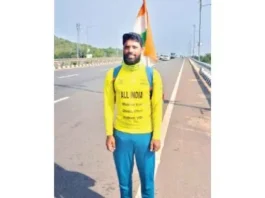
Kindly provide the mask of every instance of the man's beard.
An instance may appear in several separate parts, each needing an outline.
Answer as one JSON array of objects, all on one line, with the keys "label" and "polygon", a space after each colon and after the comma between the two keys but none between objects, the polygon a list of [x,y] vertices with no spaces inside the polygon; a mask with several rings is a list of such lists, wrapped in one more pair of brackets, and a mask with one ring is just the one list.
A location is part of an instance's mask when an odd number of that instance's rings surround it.
[{"label": "man's beard", "polygon": [[130,54],[125,55],[124,53],[123,57],[123,61],[124,59],[125,64],[130,65],[134,65],[140,62],[141,58],[141,55],[137,56],[134,60],[131,60],[129,57]]}]

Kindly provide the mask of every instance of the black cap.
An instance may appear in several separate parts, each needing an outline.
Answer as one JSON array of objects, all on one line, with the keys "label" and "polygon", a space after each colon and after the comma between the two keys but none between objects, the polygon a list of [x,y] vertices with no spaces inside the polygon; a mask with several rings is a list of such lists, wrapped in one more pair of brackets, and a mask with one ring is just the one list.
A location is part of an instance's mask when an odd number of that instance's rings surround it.
[{"label": "black cap", "polygon": [[140,43],[141,47],[143,46],[143,41],[140,34],[133,32],[128,32],[130,33],[125,33],[123,36],[123,46],[127,40],[134,40]]}]

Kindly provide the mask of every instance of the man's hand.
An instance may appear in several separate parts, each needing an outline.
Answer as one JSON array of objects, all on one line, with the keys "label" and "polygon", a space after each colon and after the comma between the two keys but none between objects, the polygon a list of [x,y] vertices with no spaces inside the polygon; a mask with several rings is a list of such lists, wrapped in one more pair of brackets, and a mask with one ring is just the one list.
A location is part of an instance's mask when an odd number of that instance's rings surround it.
[{"label": "man's hand", "polygon": [[155,152],[159,150],[161,145],[160,142],[160,140],[155,140],[153,139],[150,144],[150,150],[151,152]]},{"label": "man's hand", "polygon": [[106,142],[106,146],[109,151],[112,152],[114,151],[116,147],[115,144],[115,138],[111,135],[112,136],[107,136]]}]

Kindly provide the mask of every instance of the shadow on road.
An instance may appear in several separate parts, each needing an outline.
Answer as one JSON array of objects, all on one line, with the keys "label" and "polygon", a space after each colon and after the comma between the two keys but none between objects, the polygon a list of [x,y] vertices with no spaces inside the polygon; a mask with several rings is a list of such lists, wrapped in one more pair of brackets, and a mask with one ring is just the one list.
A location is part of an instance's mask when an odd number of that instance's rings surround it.
[{"label": "shadow on road", "polygon": [[89,187],[91,187],[95,185],[95,180],[94,180],[87,176],[81,173],[68,171],[63,168],[57,164],[55,162],[54,173],[54,192],[55,198],[104,198],[104,197],[97,193],[89,189]]},{"label": "shadow on road", "polygon": [[64,88],[73,89],[84,91],[95,93],[97,93],[102,94],[103,92],[92,90],[86,88],[81,86],[82,85],[74,86],[66,85],[54,84],[55,87],[60,87]]},{"label": "shadow on road", "polygon": [[179,102],[177,101],[164,100],[164,103],[167,104],[173,104],[177,106],[181,106],[186,107],[198,109],[201,111],[211,111],[211,108],[199,107],[200,106],[189,105],[177,103]]}]

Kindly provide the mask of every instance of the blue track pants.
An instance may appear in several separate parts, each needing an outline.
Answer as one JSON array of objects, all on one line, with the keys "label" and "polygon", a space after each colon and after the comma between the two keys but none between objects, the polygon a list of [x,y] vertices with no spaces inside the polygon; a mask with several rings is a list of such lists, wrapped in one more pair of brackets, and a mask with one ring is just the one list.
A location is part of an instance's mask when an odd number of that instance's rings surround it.
[{"label": "blue track pants", "polygon": [[114,160],[118,176],[120,189],[121,198],[132,198],[132,175],[134,163],[134,155],[135,157],[137,166],[140,178],[141,184],[141,188],[142,198],[154,198],[154,180],[155,158],[155,153],[150,151],[150,144],[152,137],[152,133],[142,134],[130,134],[115,130],[114,134],[116,145],[116,149],[114,152]]}]

